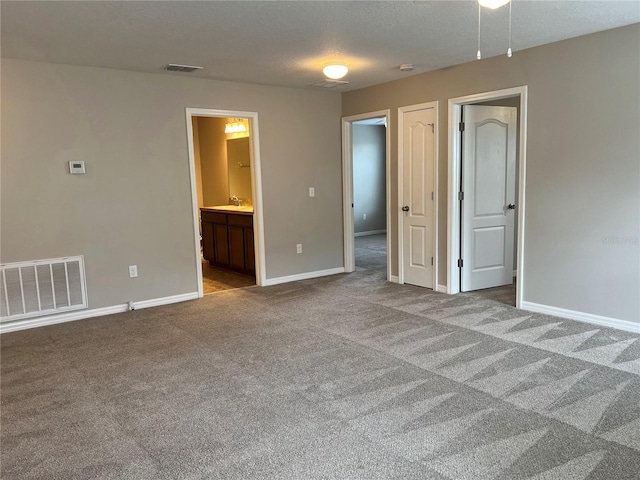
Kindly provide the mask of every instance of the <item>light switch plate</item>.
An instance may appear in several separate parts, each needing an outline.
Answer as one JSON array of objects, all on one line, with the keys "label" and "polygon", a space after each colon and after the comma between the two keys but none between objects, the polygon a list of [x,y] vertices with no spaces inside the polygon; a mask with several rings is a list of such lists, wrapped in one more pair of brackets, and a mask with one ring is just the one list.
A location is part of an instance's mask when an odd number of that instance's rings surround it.
[{"label": "light switch plate", "polygon": [[309,187],[309,197],[315,197],[315,188],[313,187]]}]

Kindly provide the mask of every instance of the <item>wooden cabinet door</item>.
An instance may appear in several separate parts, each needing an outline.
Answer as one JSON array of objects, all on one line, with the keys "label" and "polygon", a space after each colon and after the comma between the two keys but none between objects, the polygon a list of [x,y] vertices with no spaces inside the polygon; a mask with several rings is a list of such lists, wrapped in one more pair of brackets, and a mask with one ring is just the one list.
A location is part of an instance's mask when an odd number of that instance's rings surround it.
[{"label": "wooden cabinet door", "polygon": [[239,226],[230,226],[228,227],[229,235],[229,240],[230,266],[234,269],[244,271],[245,269],[244,240],[244,228]]},{"label": "wooden cabinet door", "polygon": [[227,225],[214,224],[213,227],[214,236],[215,254],[215,263],[223,265],[229,265],[229,250],[227,229]]},{"label": "wooden cabinet door", "polygon": [[254,238],[254,233],[252,228],[244,228],[244,245],[245,247],[244,254],[246,261],[246,269],[248,273],[255,276],[255,261]]},{"label": "wooden cabinet door", "polygon": [[202,234],[202,250],[204,259],[210,261],[214,261],[214,241],[213,224],[206,222],[202,222],[201,224]]}]

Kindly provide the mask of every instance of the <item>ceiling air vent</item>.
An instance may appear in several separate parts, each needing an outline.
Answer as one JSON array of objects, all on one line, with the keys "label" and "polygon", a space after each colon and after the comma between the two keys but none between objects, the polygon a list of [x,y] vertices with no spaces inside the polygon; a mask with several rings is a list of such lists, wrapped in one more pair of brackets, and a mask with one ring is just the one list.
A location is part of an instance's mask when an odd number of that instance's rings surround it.
[{"label": "ceiling air vent", "polygon": [[338,86],[344,85],[349,83],[348,81],[340,80],[329,79],[325,79],[318,82],[309,85],[311,86],[323,88],[332,88]]},{"label": "ceiling air vent", "polygon": [[169,64],[164,67],[164,70],[178,72],[182,72],[189,73],[194,72],[194,71],[203,69],[203,67],[174,64]]}]

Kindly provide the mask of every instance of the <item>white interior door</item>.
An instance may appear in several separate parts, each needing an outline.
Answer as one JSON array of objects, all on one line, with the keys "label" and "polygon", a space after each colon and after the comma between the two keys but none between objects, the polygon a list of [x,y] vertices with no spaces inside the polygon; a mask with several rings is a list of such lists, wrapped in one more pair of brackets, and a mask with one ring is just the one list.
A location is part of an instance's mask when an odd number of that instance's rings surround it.
[{"label": "white interior door", "polygon": [[403,146],[402,153],[403,170],[402,187],[402,229],[403,233],[402,258],[404,282],[419,286],[433,288],[433,271],[435,216],[434,200],[435,190],[434,164],[435,160],[435,109],[433,107],[413,111],[403,112],[402,137]]},{"label": "white interior door", "polygon": [[461,220],[462,224],[461,247],[462,254],[461,291],[469,291],[511,284],[513,280],[513,262],[516,176],[517,108],[467,105],[463,110],[464,124],[462,158],[462,177],[463,195]]}]

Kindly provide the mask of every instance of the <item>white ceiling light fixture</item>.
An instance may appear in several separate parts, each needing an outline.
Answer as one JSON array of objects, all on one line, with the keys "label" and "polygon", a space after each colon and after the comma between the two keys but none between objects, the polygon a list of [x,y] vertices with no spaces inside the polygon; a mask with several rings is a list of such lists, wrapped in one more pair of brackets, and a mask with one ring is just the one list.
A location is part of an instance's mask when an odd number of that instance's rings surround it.
[{"label": "white ceiling light fixture", "polygon": [[509,3],[509,35],[508,44],[507,55],[510,59],[512,56],[511,42],[512,32],[512,11],[511,7],[512,5],[511,0],[478,0],[478,48],[477,52],[476,57],[479,61],[482,58],[480,44],[481,46],[481,16],[482,6],[491,9],[496,9],[501,7]]},{"label": "white ceiling light fixture", "polygon": [[323,71],[324,75],[328,78],[336,80],[344,77],[348,72],[348,67],[343,64],[329,64],[324,66]]}]

